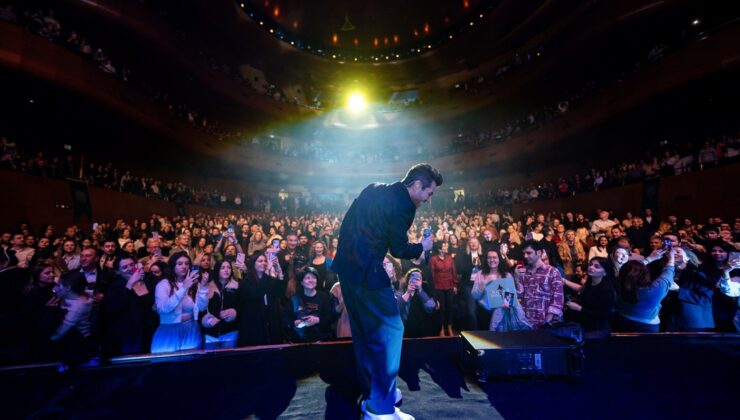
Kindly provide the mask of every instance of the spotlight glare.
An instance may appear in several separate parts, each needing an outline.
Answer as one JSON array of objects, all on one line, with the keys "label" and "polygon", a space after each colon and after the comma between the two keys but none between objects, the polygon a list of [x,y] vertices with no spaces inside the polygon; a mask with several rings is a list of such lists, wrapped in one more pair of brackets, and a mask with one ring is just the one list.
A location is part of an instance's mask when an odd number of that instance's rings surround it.
[{"label": "spotlight glare", "polygon": [[355,113],[359,113],[365,110],[367,106],[366,100],[364,94],[358,92],[354,92],[349,95],[347,102],[347,107],[350,112]]}]

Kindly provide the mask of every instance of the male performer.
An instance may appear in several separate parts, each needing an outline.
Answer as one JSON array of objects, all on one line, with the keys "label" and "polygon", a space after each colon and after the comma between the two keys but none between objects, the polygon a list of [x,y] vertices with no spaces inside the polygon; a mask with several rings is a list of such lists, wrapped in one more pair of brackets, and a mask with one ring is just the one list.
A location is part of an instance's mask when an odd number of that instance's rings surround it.
[{"label": "male performer", "polygon": [[340,232],[338,249],[331,269],[339,275],[342,287],[343,299],[349,315],[356,360],[363,393],[362,411],[368,419],[414,419],[394,406],[397,401],[396,377],[399,369],[403,332],[403,325],[390,280],[382,264],[385,254],[389,251],[394,257],[406,259],[423,258],[424,252],[432,249],[432,236],[422,239],[421,244],[408,243],[407,232],[414,220],[416,208],[427,201],[443,181],[441,174],[429,164],[417,164],[410,169],[402,181],[391,184],[372,184],[365,188],[346,213]]}]

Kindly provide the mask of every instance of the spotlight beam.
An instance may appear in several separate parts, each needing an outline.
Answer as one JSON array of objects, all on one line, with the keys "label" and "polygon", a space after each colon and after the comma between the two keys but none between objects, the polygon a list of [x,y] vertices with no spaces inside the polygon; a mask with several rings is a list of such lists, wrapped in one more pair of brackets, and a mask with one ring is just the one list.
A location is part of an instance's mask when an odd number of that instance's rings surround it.
[{"label": "spotlight beam", "polygon": [[348,96],[347,103],[347,108],[351,113],[357,114],[365,111],[367,107],[367,102],[364,94],[357,92],[352,93]]}]

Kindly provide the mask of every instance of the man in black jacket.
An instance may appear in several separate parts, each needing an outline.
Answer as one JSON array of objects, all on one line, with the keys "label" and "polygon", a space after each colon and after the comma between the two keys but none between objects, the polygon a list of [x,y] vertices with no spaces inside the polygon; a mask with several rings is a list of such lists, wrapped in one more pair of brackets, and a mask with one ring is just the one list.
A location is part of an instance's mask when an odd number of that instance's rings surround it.
[{"label": "man in black jacket", "polygon": [[417,164],[410,169],[402,181],[391,184],[372,184],[365,188],[346,213],[340,231],[338,249],[331,269],[339,275],[342,286],[343,299],[349,314],[356,360],[364,398],[362,409],[368,419],[380,415],[391,415],[395,418],[414,419],[393,406],[396,402],[396,377],[399,367],[403,333],[403,326],[391,282],[382,265],[385,254],[389,251],[395,258],[410,259],[423,258],[424,252],[432,249],[432,236],[425,237],[420,244],[408,243],[407,231],[412,225],[417,207],[428,201],[436,189],[443,181],[441,174],[429,164]]},{"label": "man in black jacket", "polygon": [[[639,217],[634,217],[632,221],[632,225],[627,229],[626,233],[632,244],[639,249],[644,252],[648,249],[651,232],[643,225],[643,219]],[[649,255],[649,252],[644,254]]]}]

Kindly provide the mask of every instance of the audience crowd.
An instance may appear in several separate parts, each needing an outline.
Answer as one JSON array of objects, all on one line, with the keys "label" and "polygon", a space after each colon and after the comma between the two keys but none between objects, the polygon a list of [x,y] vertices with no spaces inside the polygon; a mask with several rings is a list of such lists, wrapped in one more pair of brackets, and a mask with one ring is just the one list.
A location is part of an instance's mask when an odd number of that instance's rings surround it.
[{"label": "audience crowd", "polygon": [[[67,153],[63,156],[54,155],[41,151],[27,151],[14,141],[3,136],[0,141],[0,168],[59,179],[78,178],[85,180],[91,185],[184,204],[194,204],[214,207],[261,211],[280,210],[332,210],[344,208],[344,200],[339,196],[296,197],[286,200],[263,194],[228,194],[217,189],[209,190],[187,185],[181,182],[167,182],[149,177],[139,176],[110,163],[86,162],[83,157]],[[672,148],[659,145],[654,149],[646,151],[642,160],[624,161],[612,167],[592,169],[579,173],[564,175],[546,182],[474,193],[456,197],[454,203],[444,203],[445,208],[460,208],[468,206],[502,206],[571,196],[582,193],[596,191],[665,176],[677,175],[738,161],[740,153],[740,131],[734,135],[724,135],[706,139],[700,144],[690,141]],[[265,142],[259,142],[262,148],[277,147],[268,137]]]},{"label": "audience crowd", "polygon": [[740,133],[709,138],[701,142],[689,142],[671,147],[660,145],[654,149],[644,151],[644,158],[621,162],[613,166],[598,169],[594,168],[578,173],[563,176],[538,184],[523,185],[513,188],[500,188],[494,191],[488,191],[487,195],[477,195],[463,198],[460,204],[491,205],[505,205],[572,196],[580,193],[596,191],[666,176],[677,175],[710,168],[723,164],[737,162],[740,158]]},{"label": "audience crowd", "polygon": [[[6,339],[1,348],[3,363],[61,360],[70,365],[94,362],[118,355],[351,338],[347,314],[342,301],[341,280],[331,271],[342,213],[289,215],[281,212],[252,213],[166,217],[157,214],[137,221],[94,224],[90,232],[71,225],[61,230],[48,224],[38,229],[25,221],[0,235],[0,281],[4,286],[1,324]],[[427,228],[435,236],[435,248],[428,261],[399,261],[389,254],[382,263],[394,287],[407,338],[452,334],[465,329],[515,330],[541,328],[562,321],[579,322],[590,336],[605,336],[611,331],[736,331],[740,326],[737,297],[740,293],[740,217],[730,222],[714,217],[702,224],[667,213],[662,219],[649,209],[619,218],[602,209],[593,216],[581,214],[525,214],[517,218],[506,212],[467,209],[455,212],[421,211],[408,233],[410,242],[418,241]]]},{"label": "audience crowd", "polygon": [[0,7],[0,19],[23,26],[26,30],[37,34],[95,63],[101,71],[119,78],[123,81],[136,89],[151,101],[162,104],[176,117],[188,123],[195,128],[220,139],[224,139],[236,134],[222,130],[219,122],[208,118],[202,111],[198,110],[159,86],[144,78],[139,78],[132,71],[132,66],[128,65],[117,67],[101,47],[96,47],[78,30],[64,29],[54,9],[30,8],[16,11],[12,3]]},{"label": "audience crowd", "polygon": [[[71,153],[61,156],[24,150],[4,136],[0,145],[0,167],[45,177],[82,179],[95,186],[176,202],[180,216],[152,215],[138,220],[94,223],[91,230],[23,222],[0,233],[0,282],[5,288],[0,306],[0,327],[6,340],[0,345],[0,364],[56,360],[67,366],[93,363],[123,355],[346,339],[352,335],[342,293],[342,281],[331,269],[346,203],[339,196],[281,199],[259,195],[242,196],[134,175],[109,163],[90,162]],[[739,159],[740,135],[728,135],[649,151],[645,158],[569,175],[543,183],[458,196],[452,206],[445,204],[419,212],[407,238],[416,243],[428,229],[434,237],[435,249],[421,260],[401,261],[387,254],[382,265],[394,290],[406,337],[451,336],[462,330],[512,331],[545,328],[560,322],[578,322],[589,337],[605,337],[612,331],[641,332],[678,331],[740,331],[740,217],[730,221],[715,217],[699,223],[667,212],[661,216],[648,209],[617,215],[601,208],[593,214],[512,214],[506,211],[512,204],[563,197],[662,176],[682,174]],[[117,68],[101,48],[94,48],[78,31],[65,31],[53,10],[30,9],[16,12],[12,6],[0,7],[0,19],[18,24],[95,62],[102,71],[137,85],[152,100],[165,104],[174,114],[197,128],[220,138],[242,138],[241,133],[227,133],[204,115],[144,81],[135,82],[128,67]],[[617,67],[583,83],[547,107],[488,130],[460,134],[440,155],[503,141],[526,129],[541,126],[563,114],[609,84],[618,83],[645,63],[629,59],[624,68]],[[319,141],[294,149],[270,136],[253,138],[253,147],[289,156],[322,161],[385,162],[405,159],[393,148],[340,152]],[[184,203],[232,209],[224,215],[184,214]],[[532,61],[542,50],[537,49],[496,70],[494,79]],[[473,94],[488,82],[483,75],[456,88]],[[655,43],[647,54],[647,62],[657,61],[670,47]],[[288,101],[272,84],[264,90],[276,100]],[[239,77],[229,66],[215,65],[214,69]]]},{"label": "audience crowd", "polygon": [[116,167],[110,162],[105,163],[88,161],[84,156],[68,152],[62,155],[41,151],[29,152],[18,146],[16,142],[4,136],[0,138],[0,169],[7,169],[44,177],[59,179],[71,178],[84,180],[90,185],[157,199],[161,199],[181,204],[193,204],[214,207],[242,209],[278,209],[288,205],[281,200],[261,195],[250,195],[228,194],[217,189],[209,190],[188,185],[181,182],[168,182],[153,178],[135,175],[128,170]]}]

